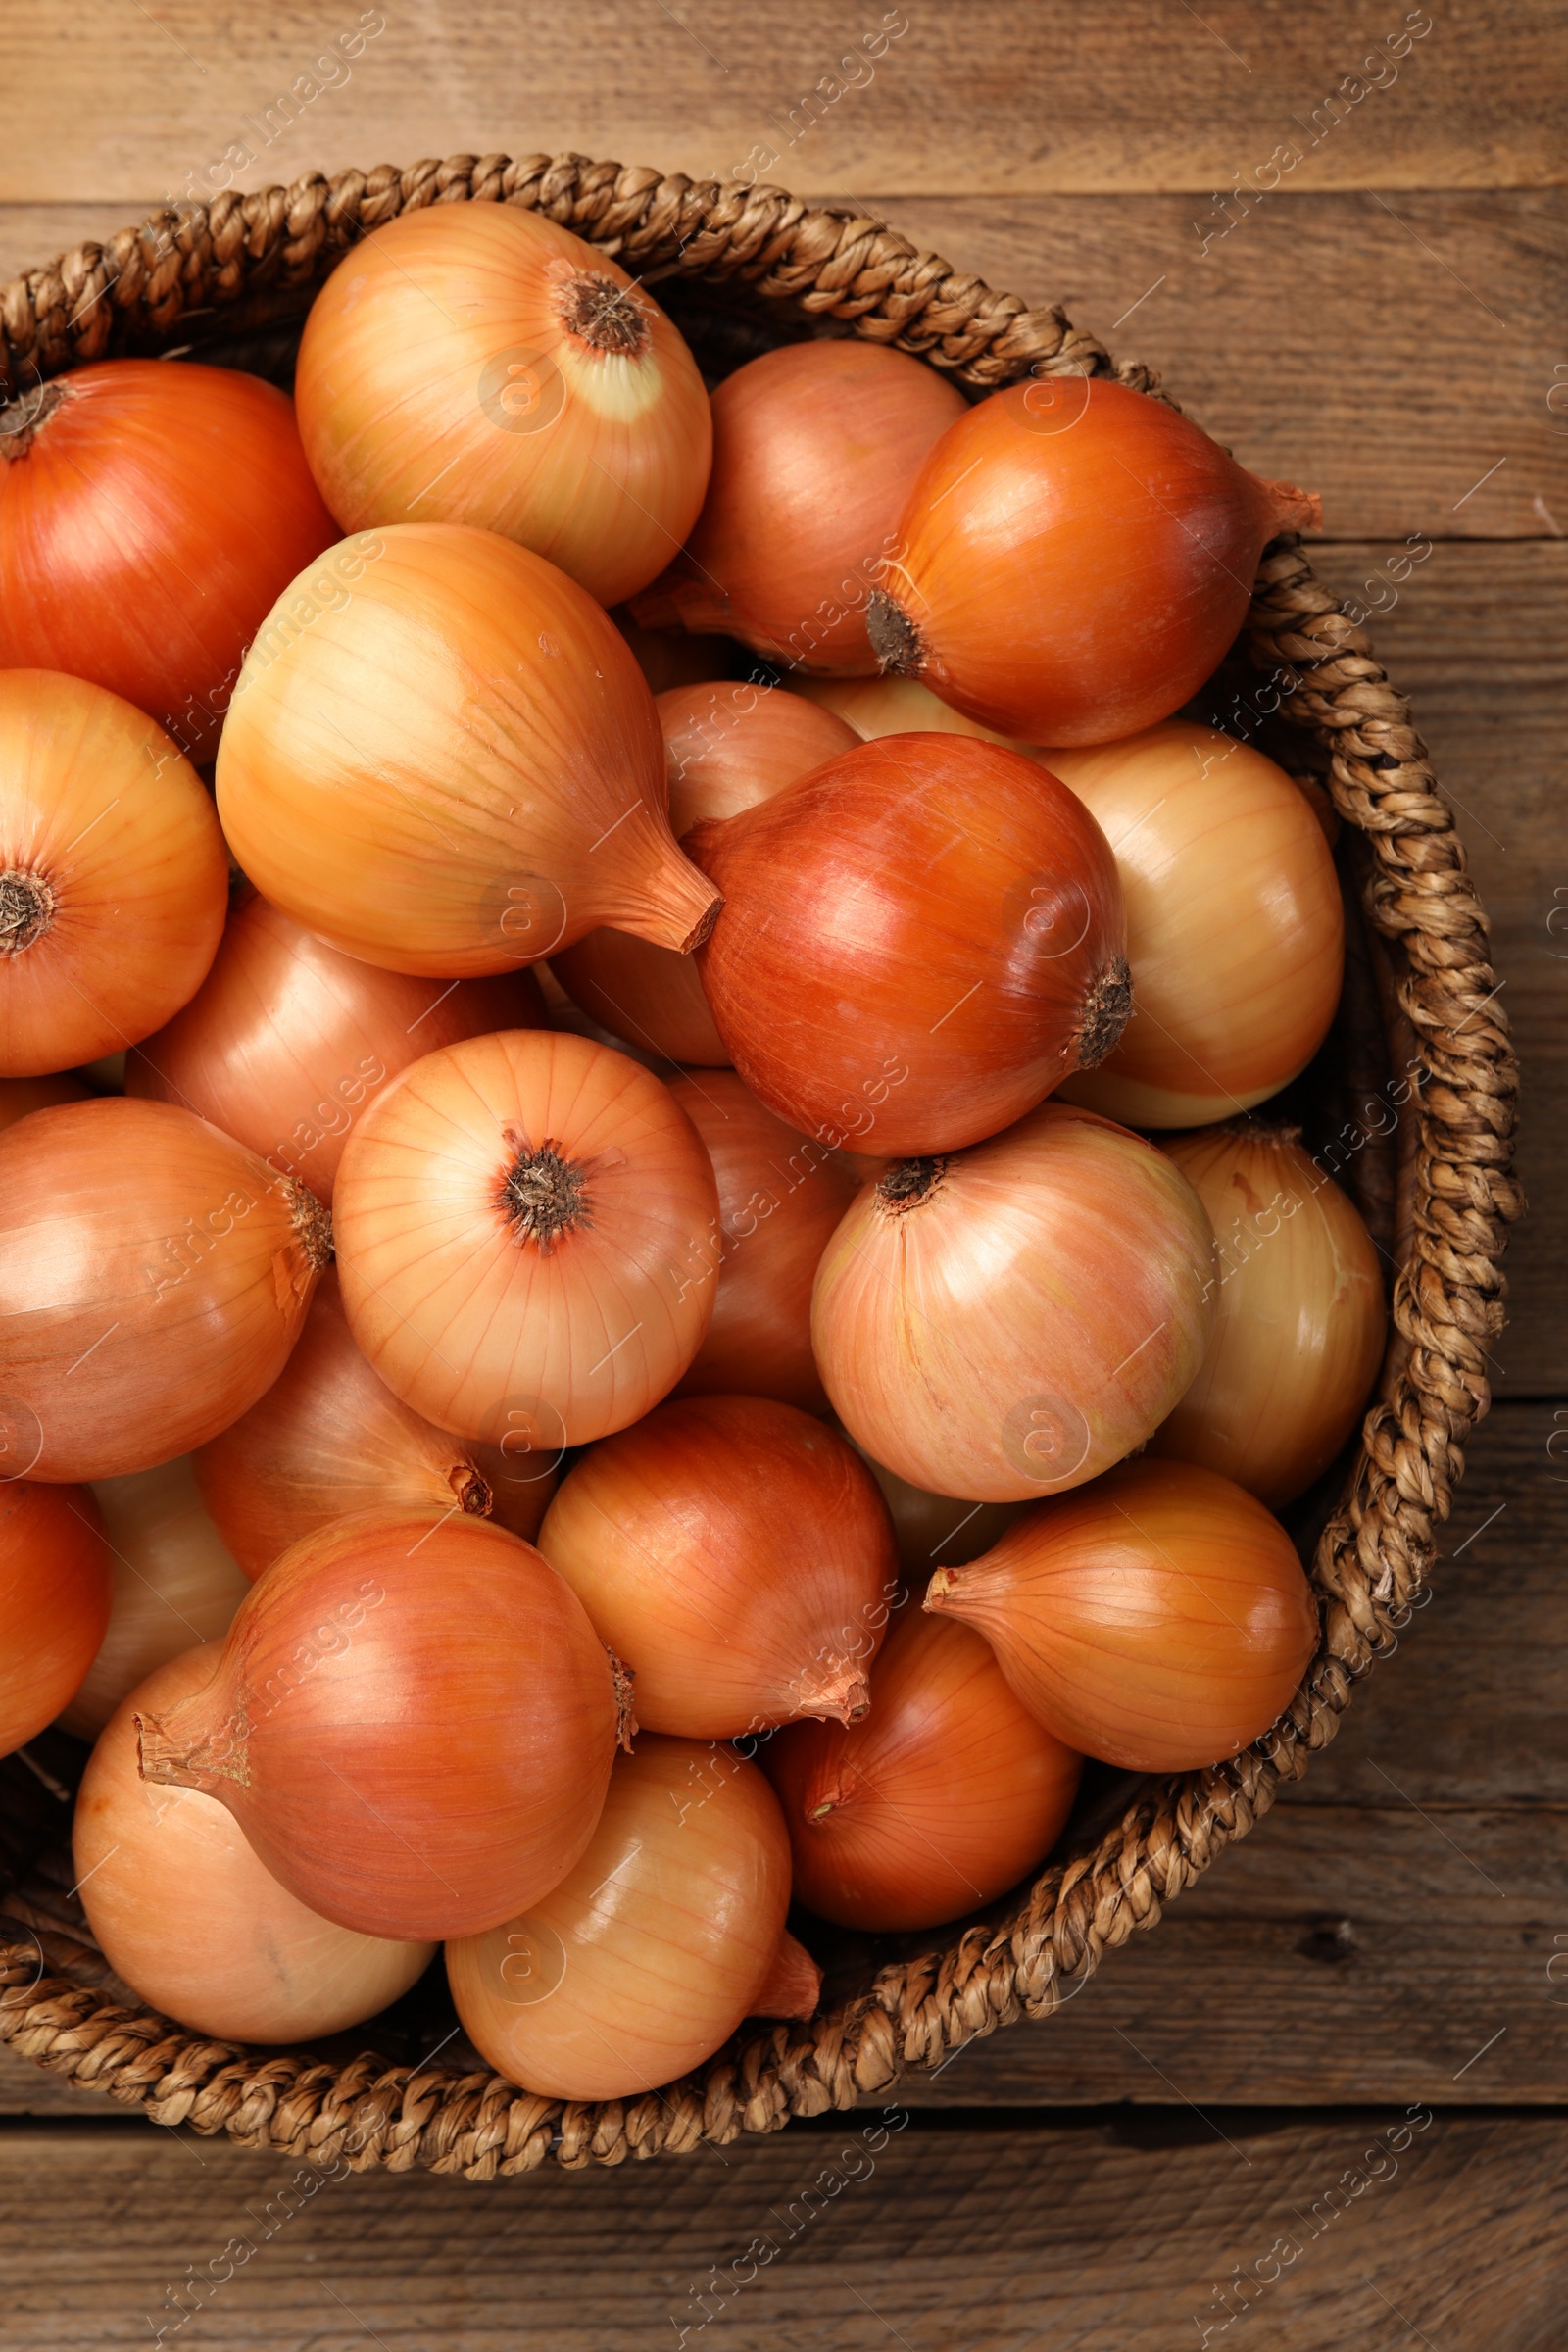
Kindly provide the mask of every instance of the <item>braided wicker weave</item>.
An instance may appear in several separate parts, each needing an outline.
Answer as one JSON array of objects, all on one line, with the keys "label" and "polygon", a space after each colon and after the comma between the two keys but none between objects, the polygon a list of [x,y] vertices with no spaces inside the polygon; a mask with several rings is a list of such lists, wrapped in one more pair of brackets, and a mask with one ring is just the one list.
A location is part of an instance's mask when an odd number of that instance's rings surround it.
[{"label": "braided wicker weave", "polygon": [[[441,2064],[255,2052],[206,2040],[119,1998],[79,1926],[67,1935],[19,1890],[0,1926],[0,2033],[20,2053],[155,2118],[327,2166],[427,2168],[476,2178],[690,2149],[843,2106],[1019,2017],[1041,2018],[1074,1996],[1097,1965],[1249,1830],[1334,1733],[1354,1682],[1393,1642],[1420,1593],[1462,1463],[1463,1435],[1488,1407],[1487,1349],[1501,1327],[1504,1233],[1522,1204],[1509,1170],[1516,1076],[1489,964],[1487,926],[1408,708],[1292,541],[1265,552],[1250,617],[1247,648],[1346,827],[1365,918],[1358,1101],[1384,1106],[1348,1131],[1347,1179],[1382,1220],[1398,1263],[1389,1359],[1347,1479],[1317,1541],[1311,1568],[1322,1602],[1323,1642],[1290,1709],[1265,1739],[1224,1766],[1125,1790],[1110,1828],[1084,1828],[1013,1906],[860,1977],[808,2024],[753,2025],[696,2075],[640,2099],[568,2105]],[[709,308],[687,330],[703,351],[702,316],[722,343],[726,318],[754,335],[753,349],[822,322],[921,356],[978,393],[1033,373],[1105,374],[1155,391],[1147,369],[1121,365],[1054,310],[1028,310],[864,217],[808,207],[776,188],[708,184],[571,156],[465,157],[300,181],[153,219],[0,288],[0,390],[21,401],[47,376],[109,354],[195,350],[287,354],[313,291],[357,238],[401,212],[439,202],[506,202],[538,209],[614,256],[634,274]]]}]

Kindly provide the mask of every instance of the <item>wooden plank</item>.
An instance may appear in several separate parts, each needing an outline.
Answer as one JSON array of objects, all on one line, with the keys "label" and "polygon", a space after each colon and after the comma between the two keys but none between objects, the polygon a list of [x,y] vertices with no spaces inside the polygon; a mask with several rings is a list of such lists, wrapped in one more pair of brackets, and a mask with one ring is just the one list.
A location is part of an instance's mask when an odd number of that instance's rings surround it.
[{"label": "wooden plank", "polygon": [[[1329,537],[1538,537],[1568,529],[1568,380],[1559,321],[1568,306],[1568,214],[1553,196],[1528,191],[1505,195],[1315,195],[1258,211],[1201,256],[1191,199],[1180,197],[984,201],[877,197],[874,205],[917,244],[1031,302],[1057,302],[1115,350],[1154,365],[1194,415],[1262,476],[1298,480],[1322,492]],[[86,206],[18,205],[0,214],[0,280],[87,236],[107,237],[142,214],[130,200]]]},{"label": "wooden plank", "polygon": [[0,197],[145,199],[216,165],[231,144],[254,158],[235,183],[248,186],[347,161],[404,163],[448,152],[572,150],[709,176],[746,168],[811,194],[852,188],[1015,193],[1227,189],[1252,180],[1279,149],[1283,187],[1552,185],[1564,170],[1557,124],[1567,80],[1558,15],[1548,0],[1368,13],[1358,0],[1259,14],[1241,0],[1214,0],[1201,12],[1129,0],[1110,25],[1061,0],[968,0],[961,15],[815,0],[762,13],[738,0],[692,0],[680,10],[602,0],[530,13],[525,40],[503,0],[454,10],[352,9],[307,0],[215,16],[198,0],[128,10],[110,0],[83,0],[66,28],[48,0],[14,0],[7,17],[8,131]]},{"label": "wooden plank", "polygon": [[171,2342],[184,2311],[193,2343],[220,2343],[231,2352],[346,2352],[371,2341],[398,2352],[460,2342],[466,2352],[646,2352],[649,2345],[725,2343],[740,2352],[858,2352],[888,2344],[1014,2352],[1070,2344],[1149,2352],[1217,2337],[1250,2309],[1271,2352],[1320,2352],[1329,2343],[1389,2352],[1421,2340],[1448,2351],[1542,2352],[1561,2295],[1559,2123],[1533,2115],[1453,2115],[1363,2109],[1305,2122],[1218,2111],[1155,2125],[1102,2117],[1034,2129],[937,2129],[897,2109],[605,2176],[547,2173],[480,2185],[417,2175],[322,2176],[188,2135],[30,2133],[0,2137],[0,2244],[8,2255],[7,2352]]}]

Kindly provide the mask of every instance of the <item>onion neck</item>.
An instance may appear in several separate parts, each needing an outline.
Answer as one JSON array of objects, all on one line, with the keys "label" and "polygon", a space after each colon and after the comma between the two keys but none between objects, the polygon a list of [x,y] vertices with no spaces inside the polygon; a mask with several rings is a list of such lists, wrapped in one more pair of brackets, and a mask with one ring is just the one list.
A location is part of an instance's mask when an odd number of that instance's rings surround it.
[{"label": "onion neck", "polygon": [[716,885],[665,833],[666,844],[635,894],[628,893],[624,913],[607,917],[611,925],[679,954],[692,954],[710,934],[725,901]]},{"label": "onion neck", "polygon": [[1132,1010],[1133,993],[1129,963],[1123,956],[1108,960],[1095,976],[1085,998],[1076,1041],[1075,1067],[1088,1072],[1104,1061],[1118,1044]]},{"label": "onion neck", "polygon": [[866,629],[882,674],[913,678],[920,678],[927,664],[927,653],[916,624],[902,605],[885,589],[873,590],[866,606]]},{"label": "onion neck", "polygon": [[318,1274],[324,1271],[334,1255],[330,1210],[302,1182],[289,1176],[279,1179],[289,1205],[295,1235],[311,1268]]},{"label": "onion neck", "polygon": [[818,1661],[798,1679],[792,1692],[796,1715],[834,1720],[847,1727],[863,1719],[870,1707],[870,1690],[866,1674],[859,1660],[834,1653]]},{"label": "onion neck", "polygon": [[489,1516],[493,1507],[493,1494],[490,1486],[473,1462],[466,1458],[453,1464],[448,1473],[448,1482],[461,1509],[465,1514],[485,1517]]},{"label": "onion neck", "polygon": [[9,868],[0,873],[0,958],[21,956],[51,929],[56,911],[56,897],[52,885],[43,874],[21,868]]},{"label": "onion neck", "polygon": [[138,1744],[138,1770],[143,1781],[152,1784],[186,1788],[220,1796],[224,1783],[249,1787],[248,1738],[251,1727],[243,1697],[228,1705],[220,1680],[161,1715],[137,1713],[134,1718]]},{"label": "onion neck", "polygon": [[652,348],[652,332],[633,286],[624,286],[605,272],[574,271],[564,280],[556,297],[556,311],[568,335],[595,352],[636,360],[644,359]]},{"label": "onion neck", "polygon": [[1267,498],[1273,532],[1318,530],[1322,529],[1322,502],[1319,494],[1305,491],[1290,483],[1266,480],[1261,486]]},{"label": "onion neck", "polygon": [[800,1942],[786,1929],[765,1980],[753,2005],[752,2015],[767,2018],[810,2019],[819,2003],[823,1971]]},{"label": "onion neck", "polygon": [[43,385],[32,394],[12,404],[16,412],[15,421],[7,422],[0,416],[0,462],[12,462],[24,458],[50,418],[71,396],[70,386],[57,380]]},{"label": "onion neck", "polygon": [[623,1664],[612,1650],[606,1645],[616,1710],[616,1742],[618,1747],[628,1754],[633,1753],[632,1742],[639,1729],[634,1710],[634,1671]]},{"label": "onion neck", "polygon": [[906,1214],[932,1199],[941,1188],[952,1160],[947,1156],[910,1157],[894,1161],[877,1181],[874,1197],[878,1207],[884,1215],[894,1217]]}]

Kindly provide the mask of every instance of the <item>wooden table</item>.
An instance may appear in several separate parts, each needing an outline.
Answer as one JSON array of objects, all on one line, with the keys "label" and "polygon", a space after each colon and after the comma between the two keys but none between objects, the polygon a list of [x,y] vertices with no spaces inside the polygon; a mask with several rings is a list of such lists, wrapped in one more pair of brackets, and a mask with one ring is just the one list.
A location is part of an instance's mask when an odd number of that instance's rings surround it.
[{"label": "wooden table", "polygon": [[[165,2290],[242,2237],[256,2246],[180,2338],[228,2347],[724,2347],[1139,2348],[1219,2340],[1251,2316],[1248,2344],[1526,2352],[1562,2342],[1559,2178],[1568,2170],[1568,1608],[1559,1590],[1568,1456],[1565,988],[1568,984],[1568,835],[1558,816],[1568,707],[1568,222],[1563,195],[1568,10],[1547,0],[1282,4],[1239,0],[844,5],[841,0],[577,0],[573,7],[275,5],[216,12],[191,0],[10,0],[0,172],[0,277],[195,185],[259,186],[315,169],[462,152],[571,149],[708,175],[742,170],[821,198],[851,198],[1001,288],[1062,303],[1082,325],[1160,368],[1185,403],[1254,469],[1323,491],[1322,575],[1376,609],[1376,643],[1415,704],[1481,881],[1528,1086],[1522,1172],[1536,1203],[1511,1259],[1514,1312],[1431,1601],[1299,1790],[1054,2023],[978,2044],[897,2105],[670,2163],[475,2186],[419,2176],[325,2180],[104,2108],[12,2058],[0,2075],[0,2216],[9,2347],[144,2344],[171,2316]],[[727,2304],[703,2283],[763,2236],[777,2245]],[[1396,587],[1383,566],[1410,541],[1433,551]],[[358,25],[365,43],[341,72],[314,62]]]}]

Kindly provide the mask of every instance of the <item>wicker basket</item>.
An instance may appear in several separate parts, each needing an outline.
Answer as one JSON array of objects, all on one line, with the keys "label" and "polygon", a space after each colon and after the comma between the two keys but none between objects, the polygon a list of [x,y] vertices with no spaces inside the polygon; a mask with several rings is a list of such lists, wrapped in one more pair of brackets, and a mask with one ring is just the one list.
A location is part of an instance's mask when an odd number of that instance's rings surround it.
[{"label": "wicker basket", "polygon": [[[1326,783],[1339,818],[1350,949],[1339,1024],[1290,1107],[1366,1215],[1393,1268],[1393,1331],[1378,1395],[1356,1443],[1293,1522],[1322,1602],[1323,1641],[1288,1712],[1264,1739],[1223,1766],[1165,1780],[1096,1774],[1053,1864],[1028,1887],[974,1921],[921,1937],[843,1939],[810,2023],[752,2023],[697,2074],[638,2099],[580,2105],[537,2096],[452,2063],[451,2014],[430,1991],[351,2037],[287,2055],[206,2040],[125,1999],[70,1897],[64,1787],[13,1757],[0,1770],[0,2036],[48,2068],[160,2120],[327,2166],[427,2168],[473,2178],[683,2151],[849,2104],[1001,2026],[1049,2014],[1257,1820],[1334,1734],[1352,1688],[1409,1618],[1460,1472],[1463,1433],[1487,1409],[1487,1348],[1501,1328],[1504,1233],[1522,1203],[1509,1170],[1516,1075],[1488,959],[1487,926],[1408,709],[1293,540],[1264,551],[1245,639],[1204,707]],[[1106,375],[1152,392],[1154,381],[1048,311],[1032,311],[853,212],[810,209],[778,189],[704,183],[569,156],[454,158],[298,182],[150,220],[0,288],[0,388],[14,400],[57,372],[110,354],[185,352],[285,377],[310,296],[359,235],[401,212],[438,202],[506,202],[544,211],[652,282],[714,377],[772,343],[847,331],[919,355],[977,395],[1031,373]]]}]

